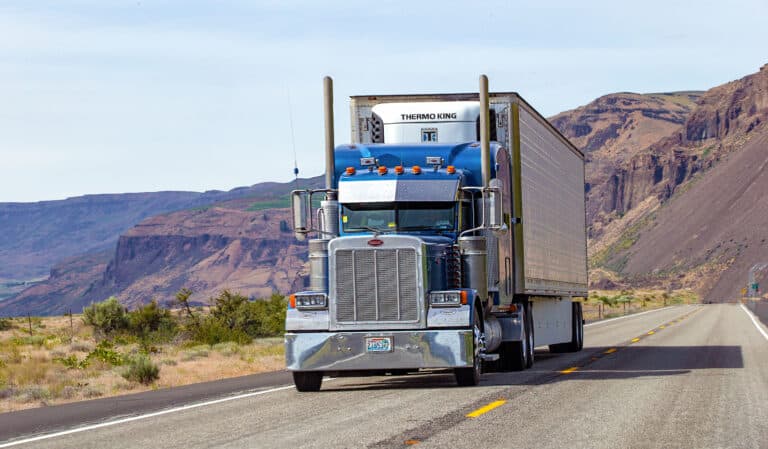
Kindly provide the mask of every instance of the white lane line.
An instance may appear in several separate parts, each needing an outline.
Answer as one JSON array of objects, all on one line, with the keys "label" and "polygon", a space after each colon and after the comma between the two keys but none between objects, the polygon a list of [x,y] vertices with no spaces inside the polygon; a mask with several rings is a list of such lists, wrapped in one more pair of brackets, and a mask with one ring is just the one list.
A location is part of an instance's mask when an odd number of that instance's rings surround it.
[{"label": "white lane line", "polygon": [[213,405],[240,399],[257,396],[294,388],[292,385],[254,392],[247,393],[205,402],[192,404],[173,408],[151,413],[124,418],[116,420],[72,429],[58,432],[0,444],[0,448],[5,448],[44,440],[77,433],[126,423],[182,411]]},{"label": "white lane line", "polygon": [[743,303],[742,302],[741,307],[744,311],[750,318],[755,326],[765,339],[768,340],[768,334],[761,326],[757,320],[754,314],[745,307]]},{"label": "white lane line", "polygon": [[626,315],[619,317],[603,320],[591,323],[585,325],[585,327],[606,323],[618,320],[632,317],[636,317],[642,315],[663,310],[669,309],[676,306],[667,306],[665,307],[651,310],[639,313]]}]

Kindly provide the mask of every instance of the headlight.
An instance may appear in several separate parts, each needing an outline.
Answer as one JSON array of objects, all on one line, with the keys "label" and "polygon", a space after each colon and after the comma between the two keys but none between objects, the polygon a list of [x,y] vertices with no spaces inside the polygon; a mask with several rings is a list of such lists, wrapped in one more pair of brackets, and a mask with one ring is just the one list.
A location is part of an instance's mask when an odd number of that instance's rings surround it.
[{"label": "headlight", "polygon": [[295,297],[295,304],[297,309],[327,309],[327,296],[324,294],[296,294]]},{"label": "headlight", "polygon": [[431,292],[429,296],[431,306],[436,307],[456,307],[466,303],[466,292],[460,291],[437,291],[435,292]]}]

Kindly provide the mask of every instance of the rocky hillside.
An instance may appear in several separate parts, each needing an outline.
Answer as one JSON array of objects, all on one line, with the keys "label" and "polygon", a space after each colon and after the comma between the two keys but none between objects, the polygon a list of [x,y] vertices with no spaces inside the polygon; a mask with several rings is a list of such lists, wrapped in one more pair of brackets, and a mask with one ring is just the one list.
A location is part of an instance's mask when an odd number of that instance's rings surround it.
[{"label": "rocky hillside", "polygon": [[649,94],[620,93],[603,96],[589,104],[554,116],[550,120],[558,129],[586,154],[586,186],[588,194],[587,222],[591,224],[590,235],[594,238],[600,235],[604,224],[627,210],[623,187],[620,183],[624,165],[664,137],[672,135],[685,121],[694,108],[702,92],[675,92],[671,93]]},{"label": "rocky hillside", "polygon": [[669,135],[636,153],[620,164],[610,176],[610,185],[616,201],[604,210],[613,210],[609,220],[593,222],[591,249],[591,266],[618,272],[629,283],[651,283],[695,288],[709,300],[719,300],[736,296],[746,280],[746,267],[765,258],[761,249],[763,230],[760,226],[768,217],[761,214],[759,204],[768,187],[763,179],[763,169],[768,156],[766,141],[768,113],[768,66],[764,66],[760,72],[712,89],[703,94],[680,126]]},{"label": "rocky hillside", "polygon": [[239,198],[250,197],[255,201],[274,202],[273,207],[284,207],[287,203],[286,196],[291,184],[264,183],[255,186],[239,188],[226,192],[218,191],[198,192],[166,192],[90,195],[57,201],[46,201],[34,203],[0,203],[0,284],[8,280],[23,281],[47,276],[52,266],[67,258],[87,253],[112,250],[120,235],[144,219],[166,212],[205,206],[218,202]]}]

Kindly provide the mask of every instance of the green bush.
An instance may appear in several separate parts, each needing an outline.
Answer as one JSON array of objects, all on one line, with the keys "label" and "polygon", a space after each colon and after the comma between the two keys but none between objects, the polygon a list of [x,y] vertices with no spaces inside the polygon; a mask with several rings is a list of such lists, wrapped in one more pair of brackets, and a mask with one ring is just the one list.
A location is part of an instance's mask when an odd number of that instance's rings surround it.
[{"label": "green bush", "polygon": [[251,301],[243,295],[224,290],[220,295],[212,299],[213,305],[209,315],[202,319],[198,319],[193,327],[193,339],[198,342],[211,345],[227,342],[233,342],[241,344],[249,343],[253,338],[283,335],[285,320],[285,314],[287,303],[284,297],[275,294],[268,300]]},{"label": "green bush", "polygon": [[13,329],[15,327],[14,326],[11,320],[7,318],[0,318],[0,331],[4,331]]},{"label": "green bush", "polygon": [[172,316],[170,311],[159,306],[157,301],[153,300],[148,304],[128,313],[127,317],[128,321],[128,329],[130,333],[142,339],[142,344],[148,346],[154,342],[163,342],[168,341],[176,335],[178,327],[176,320]]},{"label": "green bush", "polygon": [[97,332],[106,335],[119,330],[125,330],[128,326],[128,319],[126,310],[119,302],[116,297],[113,296],[102,302],[93,304],[83,309],[83,319],[85,323],[94,326]]},{"label": "green bush", "polygon": [[88,361],[95,359],[108,364],[115,366],[123,365],[126,361],[124,356],[120,353],[114,350],[113,344],[107,340],[103,340],[87,356],[85,360]]},{"label": "green bush", "polygon": [[131,359],[126,369],[120,374],[127,380],[141,383],[146,385],[151,383],[159,378],[159,373],[160,369],[158,365],[152,362],[148,356],[140,355]]},{"label": "green bush", "polygon": [[66,357],[62,357],[54,358],[53,360],[62,364],[69,369],[83,369],[87,367],[89,363],[89,359],[87,357],[82,360],[78,360],[76,355],[73,354]]}]

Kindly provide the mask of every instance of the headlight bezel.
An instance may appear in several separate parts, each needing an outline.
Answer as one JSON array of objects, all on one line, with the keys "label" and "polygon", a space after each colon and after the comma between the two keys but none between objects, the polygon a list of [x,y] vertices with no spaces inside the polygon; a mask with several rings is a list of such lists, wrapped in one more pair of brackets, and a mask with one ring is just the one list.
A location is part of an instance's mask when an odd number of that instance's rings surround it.
[{"label": "headlight bezel", "polygon": [[295,294],[295,308],[298,310],[326,310],[328,307],[328,296],[324,293],[308,293],[304,294]]},{"label": "headlight bezel", "polygon": [[443,291],[433,291],[429,293],[429,303],[430,307],[459,307],[466,304],[466,292],[458,290],[445,290]]}]

